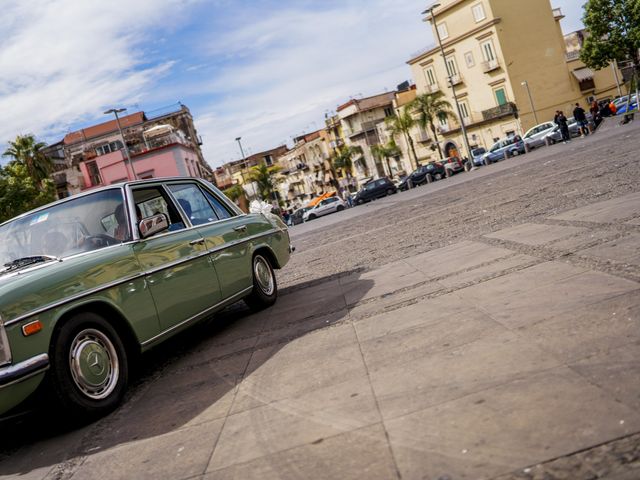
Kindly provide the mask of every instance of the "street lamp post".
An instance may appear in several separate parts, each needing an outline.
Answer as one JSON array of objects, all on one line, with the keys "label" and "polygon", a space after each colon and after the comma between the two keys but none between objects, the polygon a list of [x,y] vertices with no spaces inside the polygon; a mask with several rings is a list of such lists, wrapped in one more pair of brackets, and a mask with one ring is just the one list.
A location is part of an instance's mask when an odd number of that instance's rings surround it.
[{"label": "street lamp post", "polygon": [[435,3],[421,13],[424,14],[429,13],[434,28],[445,67],[446,73],[447,71],[449,83],[456,106],[465,148],[467,152],[469,161],[473,169],[473,162],[471,158],[471,152],[468,140],[467,133],[460,105],[458,101],[452,76],[449,71],[446,62],[445,52],[442,43],[439,32],[437,27],[433,10],[441,5],[439,3]]},{"label": "street lamp post", "polygon": [[524,81],[521,82],[521,85],[524,86],[527,92],[534,119],[536,125],[539,123],[538,120],[532,97],[528,83],[525,79]]},{"label": "street lamp post", "polygon": [[127,160],[127,162],[131,170],[134,179],[139,179],[136,173],[133,165],[128,147],[125,139],[123,133],[119,119],[118,114],[127,110],[123,108],[116,109],[112,108],[103,112],[105,114],[114,114],[116,119],[116,123],[121,137]]}]

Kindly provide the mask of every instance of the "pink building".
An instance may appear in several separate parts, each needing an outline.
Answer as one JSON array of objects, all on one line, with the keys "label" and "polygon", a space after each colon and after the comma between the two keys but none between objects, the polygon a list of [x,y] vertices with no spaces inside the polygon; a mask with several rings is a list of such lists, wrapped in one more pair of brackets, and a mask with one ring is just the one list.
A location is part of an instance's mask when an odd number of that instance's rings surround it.
[{"label": "pink building", "polygon": [[[137,178],[142,179],[165,177],[183,176],[200,177],[201,173],[198,168],[198,158],[196,152],[188,146],[175,142],[136,153],[131,152],[131,159]],[[134,179],[135,178],[128,164],[124,150],[120,149],[106,154],[82,161],[79,165],[84,181],[84,190],[88,189]]]}]

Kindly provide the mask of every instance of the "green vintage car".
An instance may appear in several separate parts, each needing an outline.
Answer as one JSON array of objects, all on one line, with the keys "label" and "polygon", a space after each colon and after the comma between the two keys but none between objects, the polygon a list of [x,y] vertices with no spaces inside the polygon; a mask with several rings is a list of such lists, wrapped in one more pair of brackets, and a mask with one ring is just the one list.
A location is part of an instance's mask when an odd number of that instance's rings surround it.
[{"label": "green vintage car", "polygon": [[276,301],[277,287],[274,271],[287,263],[292,250],[287,228],[278,217],[268,214],[245,214],[208,182],[191,177],[138,181],[104,187],[62,200],[20,216],[0,225],[0,416],[28,397],[42,384],[63,409],[85,417],[100,416],[116,407],[124,395],[130,367],[136,356],[197,321],[241,299],[254,309],[267,307]]}]

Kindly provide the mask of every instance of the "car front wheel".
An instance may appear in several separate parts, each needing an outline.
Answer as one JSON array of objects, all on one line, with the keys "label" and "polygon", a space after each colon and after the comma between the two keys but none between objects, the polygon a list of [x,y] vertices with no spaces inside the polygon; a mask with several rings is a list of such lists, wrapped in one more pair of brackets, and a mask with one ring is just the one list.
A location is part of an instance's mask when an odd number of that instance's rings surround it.
[{"label": "car front wheel", "polygon": [[51,349],[50,389],[63,410],[73,414],[79,420],[96,418],[114,410],[123,398],[128,381],[128,361],[126,349],[119,335],[110,323],[99,315],[89,312],[84,312],[73,317],[62,325],[56,333]]},{"label": "car front wheel", "polygon": [[251,294],[245,298],[245,303],[253,310],[260,310],[269,307],[275,303],[277,296],[277,284],[274,270],[269,260],[258,252],[253,258],[252,264],[253,286]]}]

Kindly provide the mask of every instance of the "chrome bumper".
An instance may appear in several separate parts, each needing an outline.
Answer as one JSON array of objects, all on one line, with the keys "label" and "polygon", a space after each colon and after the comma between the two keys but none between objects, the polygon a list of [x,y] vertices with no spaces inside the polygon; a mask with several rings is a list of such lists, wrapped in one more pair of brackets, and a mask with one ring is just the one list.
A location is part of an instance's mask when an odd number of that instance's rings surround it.
[{"label": "chrome bumper", "polygon": [[4,367],[0,367],[0,389],[28,378],[45,371],[49,368],[49,358],[47,354],[41,354],[14,365],[9,365]]}]

